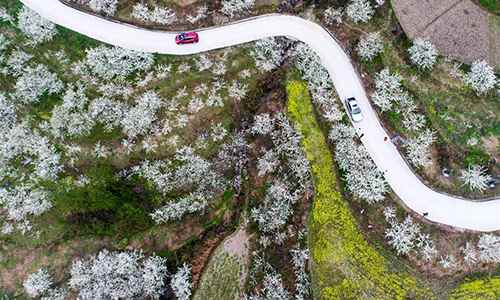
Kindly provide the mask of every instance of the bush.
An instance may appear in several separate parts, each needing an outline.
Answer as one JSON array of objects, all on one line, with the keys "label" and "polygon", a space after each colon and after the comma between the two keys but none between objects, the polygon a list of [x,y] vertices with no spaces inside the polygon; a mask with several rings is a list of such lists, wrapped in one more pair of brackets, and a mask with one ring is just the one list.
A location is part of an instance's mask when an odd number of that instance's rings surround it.
[{"label": "bush", "polygon": [[127,236],[144,229],[152,225],[152,221],[148,215],[148,204],[151,194],[140,185],[115,176],[115,170],[105,162],[91,167],[86,174],[87,184],[82,186],[63,184],[56,189],[54,197],[54,205],[63,219],[62,221],[75,233],[81,235],[114,235]]}]

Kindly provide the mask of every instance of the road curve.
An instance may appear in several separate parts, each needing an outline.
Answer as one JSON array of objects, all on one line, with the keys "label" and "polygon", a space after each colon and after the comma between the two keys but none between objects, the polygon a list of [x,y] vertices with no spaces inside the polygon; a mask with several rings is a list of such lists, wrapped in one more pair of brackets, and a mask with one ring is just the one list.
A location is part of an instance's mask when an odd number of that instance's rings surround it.
[{"label": "road curve", "polygon": [[434,191],[422,183],[409,167],[395,146],[390,141],[383,141],[387,135],[369,101],[360,79],[349,57],[327,31],[319,25],[298,17],[282,15],[269,15],[215,28],[204,29],[199,32],[201,42],[192,45],[178,46],[174,43],[175,32],[154,31],[109,21],[71,8],[56,0],[20,0],[25,4],[50,21],[106,43],[133,50],[174,55],[187,55],[245,43],[268,37],[279,36],[287,36],[301,41],[307,44],[318,54],[329,73],[339,96],[342,99],[352,96],[356,97],[364,113],[364,120],[354,125],[364,134],[362,141],[377,166],[384,171],[388,184],[408,208],[420,214],[427,212],[427,220],[458,228],[486,232],[500,230],[500,199],[482,202],[474,202]]}]

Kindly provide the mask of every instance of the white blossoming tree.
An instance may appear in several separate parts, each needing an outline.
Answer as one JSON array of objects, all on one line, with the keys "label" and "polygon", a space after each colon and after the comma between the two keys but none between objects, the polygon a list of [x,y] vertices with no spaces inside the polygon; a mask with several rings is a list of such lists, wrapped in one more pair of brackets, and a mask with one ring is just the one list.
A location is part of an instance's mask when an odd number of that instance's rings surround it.
[{"label": "white blossoming tree", "polygon": [[329,7],[324,11],[323,15],[324,21],[327,25],[331,26],[332,25],[337,25],[342,23],[342,17],[344,13],[343,9],[338,9],[333,7]]},{"label": "white blossoming tree", "polygon": [[483,95],[490,91],[494,88],[498,81],[495,75],[494,70],[486,61],[482,60],[473,62],[470,72],[465,76],[465,83],[471,87],[478,95]]},{"label": "white blossoming tree", "polygon": [[408,158],[413,165],[417,167],[423,167],[427,166],[432,163],[431,156],[431,147],[435,139],[435,133],[428,129],[421,133],[415,138],[411,138],[406,142],[405,146]]},{"label": "white blossoming tree", "polygon": [[413,42],[413,46],[411,46],[408,50],[410,57],[411,62],[415,65],[422,70],[427,70],[425,71],[431,70],[437,61],[438,53],[436,48],[429,40],[418,38]]},{"label": "white blossoming tree", "polygon": [[383,48],[383,41],[380,33],[376,32],[372,32],[361,38],[357,46],[356,50],[358,54],[363,60],[370,61],[374,58],[380,53],[382,52]]},{"label": "white blossoming tree", "polygon": [[486,169],[478,165],[472,165],[466,170],[462,170],[460,178],[463,182],[467,186],[472,190],[484,191],[487,187],[487,183],[493,178],[490,175],[486,174]]},{"label": "white blossoming tree", "polygon": [[367,22],[371,19],[375,12],[374,8],[368,0],[352,0],[350,4],[346,7],[346,12],[348,16],[353,22],[358,23],[363,23]]},{"label": "white blossoming tree", "polygon": [[35,67],[27,67],[17,81],[15,87],[15,96],[23,103],[27,104],[39,102],[40,98],[43,94],[57,94],[62,90],[63,84],[57,77],[57,75],[49,71],[45,65],[38,65]]},{"label": "white blossoming tree", "polygon": [[420,232],[420,227],[414,223],[412,217],[408,216],[402,223],[394,222],[392,223],[390,228],[386,230],[385,235],[386,239],[389,239],[388,243],[395,249],[398,255],[405,255],[414,249],[416,240]]},{"label": "white blossoming tree", "polygon": [[29,8],[25,6],[19,11],[18,20],[18,26],[21,31],[28,37],[31,44],[38,44],[44,42],[50,41],[56,35],[57,31],[55,24],[43,18],[35,12]]},{"label": "white blossoming tree", "polygon": [[383,111],[388,111],[392,109],[394,105],[401,102],[403,98],[408,97],[408,94],[403,90],[401,82],[403,80],[399,74],[391,74],[387,68],[376,74],[375,79],[376,91],[372,95],[372,99],[375,104]]},{"label": "white blossoming tree", "polygon": [[144,22],[151,22],[164,25],[169,25],[176,21],[176,14],[172,9],[156,6],[152,9],[142,3],[138,3],[133,6],[132,17]]},{"label": "white blossoming tree", "polygon": [[154,57],[152,54],[129,50],[117,47],[98,46],[98,47],[87,50],[86,55],[85,65],[89,68],[89,72],[92,74],[108,80],[117,77],[125,77],[137,71],[146,71],[150,69],[154,62]]},{"label": "white blossoming tree", "polygon": [[500,263],[500,237],[492,234],[483,234],[480,238],[477,245],[480,260],[487,263]]},{"label": "white blossoming tree", "polygon": [[103,250],[96,255],[85,259],[78,259],[73,262],[71,269],[71,277],[69,281],[69,286],[78,293],[78,299],[126,299],[151,297],[156,299],[161,295],[164,289],[164,279],[167,275],[166,260],[156,257],[145,258],[140,252],[111,252]]},{"label": "white blossoming tree", "polygon": [[285,58],[284,43],[277,38],[268,38],[266,39],[262,39],[256,42],[253,49],[252,54],[255,60],[256,64],[258,68],[264,71],[269,71],[274,69],[282,64]]},{"label": "white blossoming tree", "polygon": [[175,295],[178,300],[189,300],[191,296],[192,292],[191,271],[191,267],[186,264],[183,264],[172,277],[170,285]]},{"label": "white blossoming tree", "polygon": [[221,5],[222,5],[221,12],[226,15],[232,18],[239,15],[246,13],[252,9],[255,3],[255,0],[222,0]]},{"label": "white blossoming tree", "polygon": [[45,293],[52,287],[53,283],[52,279],[47,270],[43,269],[39,269],[37,272],[30,274],[23,284],[25,290],[28,295],[33,298],[41,296]]},{"label": "white blossoming tree", "polygon": [[117,8],[118,0],[90,0],[89,5],[89,6],[92,10],[96,12],[101,13],[107,16],[114,16],[116,12]]}]

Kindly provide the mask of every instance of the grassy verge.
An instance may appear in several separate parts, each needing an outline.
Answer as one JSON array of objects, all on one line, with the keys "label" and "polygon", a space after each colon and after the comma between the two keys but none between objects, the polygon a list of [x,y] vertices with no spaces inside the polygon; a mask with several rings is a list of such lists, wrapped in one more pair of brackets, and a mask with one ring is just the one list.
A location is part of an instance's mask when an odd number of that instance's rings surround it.
[{"label": "grassy verge", "polygon": [[240,277],[244,267],[238,258],[227,253],[224,249],[224,245],[223,242],[215,252],[201,278],[199,286],[194,295],[193,300],[213,299],[240,299],[241,295],[240,284]]},{"label": "grassy verge", "polygon": [[316,191],[316,195],[310,222],[310,245],[312,257],[312,271],[315,299],[338,299],[381,298],[402,299],[409,297],[420,298],[430,298],[430,292],[419,284],[416,279],[405,273],[391,270],[389,263],[374,249],[370,246],[361,233],[347,204],[342,197],[337,186],[337,180],[333,161],[323,134],[315,118],[311,101],[305,83],[297,81],[291,81],[287,83],[288,102],[288,112],[303,136],[303,146],[311,165]]}]

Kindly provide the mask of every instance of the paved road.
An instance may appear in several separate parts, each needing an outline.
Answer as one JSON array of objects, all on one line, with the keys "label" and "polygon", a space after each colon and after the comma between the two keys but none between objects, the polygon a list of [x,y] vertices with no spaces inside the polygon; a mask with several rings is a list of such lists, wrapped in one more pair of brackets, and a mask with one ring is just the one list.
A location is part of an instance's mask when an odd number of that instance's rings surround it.
[{"label": "paved road", "polygon": [[473,202],[433,191],[419,180],[406,163],[397,149],[390,141],[384,142],[384,137],[387,135],[369,101],[363,86],[349,58],[338,43],[319,25],[298,17],[279,15],[271,15],[255,18],[229,25],[200,31],[200,43],[193,45],[177,46],[174,42],[175,33],[152,31],[108,21],[73,9],[62,4],[57,0],[20,0],[25,4],[53,22],[98,40],[121,47],[142,51],[175,55],[187,55],[245,43],[272,36],[288,36],[308,44],[320,57],[324,66],[328,69],[336,90],[341,99],[353,96],[357,98],[364,113],[364,120],[355,127],[364,134],[362,141],[371,156],[379,168],[385,171],[386,179],[393,190],[402,200],[408,208],[420,214],[428,212],[427,220],[459,228],[481,231],[493,231],[500,230],[500,199],[484,202]]}]

